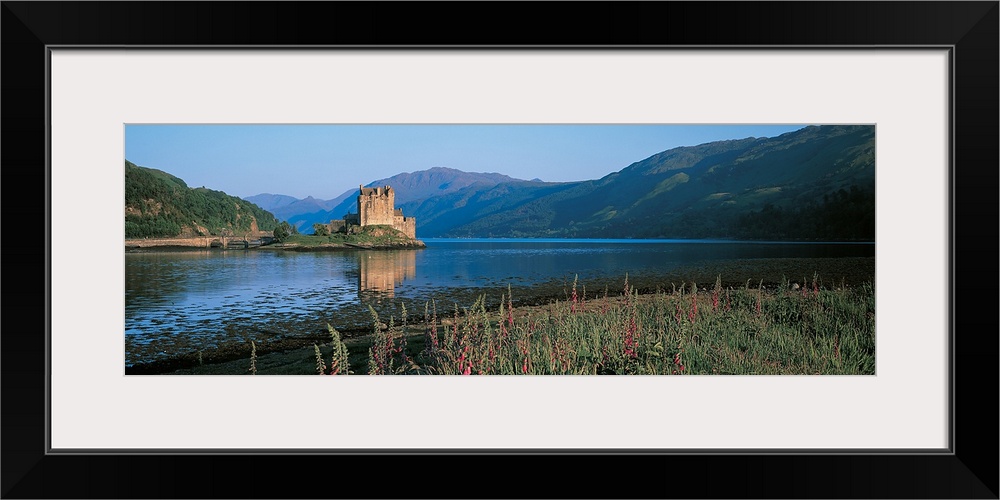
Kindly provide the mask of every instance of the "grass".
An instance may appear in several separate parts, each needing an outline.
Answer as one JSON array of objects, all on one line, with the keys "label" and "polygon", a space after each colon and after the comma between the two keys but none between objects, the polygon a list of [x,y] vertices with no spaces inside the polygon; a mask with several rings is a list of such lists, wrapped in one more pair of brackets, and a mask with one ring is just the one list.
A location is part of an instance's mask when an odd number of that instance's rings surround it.
[{"label": "grass", "polygon": [[411,244],[415,241],[397,230],[389,226],[365,226],[357,233],[352,234],[336,233],[324,236],[297,234],[290,235],[278,246],[291,247],[306,247],[339,246],[350,244],[365,246],[395,246]]},{"label": "grass", "polygon": [[[786,281],[771,289],[749,282],[740,287],[723,287],[720,280],[705,289],[691,283],[650,294],[638,294],[625,277],[620,290],[587,295],[574,284],[564,299],[543,306],[515,308],[509,289],[491,304],[485,294],[466,308],[455,304],[447,310],[434,301],[421,305],[422,322],[413,325],[413,312],[400,302],[399,317],[382,318],[371,308],[372,332],[360,338],[344,339],[331,327],[331,341],[313,348],[254,358],[257,374],[345,373],[344,364],[352,374],[579,375],[616,374],[647,375],[752,375],[805,374],[869,375],[875,374],[875,298],[873,285],[822,287],[816,275],[801,288]],[[198,367],[177,373],[248,373],[246,360],[216,367]]]}]

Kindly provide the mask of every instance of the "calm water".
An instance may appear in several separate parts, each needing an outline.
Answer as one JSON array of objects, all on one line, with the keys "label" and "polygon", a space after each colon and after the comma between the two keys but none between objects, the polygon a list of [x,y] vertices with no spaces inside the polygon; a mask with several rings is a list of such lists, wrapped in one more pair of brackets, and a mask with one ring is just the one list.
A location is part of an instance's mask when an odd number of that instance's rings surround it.
[{"label": "calm water", "polygon": [[841,244],[644,240],[473,240],[424,239],[427,249],[390,251],[289,252],[260,250],[126,253],[125,258],[125,343],[127,364],[218,346],[225,342],[247,342],[251,340],[324,338],[327,322],[340,330],[364,329],[370,325],[369,303],[384,317],[391,314],[398,319],[400,303],[405,303],[411,317],[423,317],[424,303],[435,298],[440,312],[470,305],[479,294],[487,294],[488,303],[497,303],[510,286],[516,303],[561,296],[577,275],[590,296],[609,287],[618,290],[627,272],[633,285],[670,288],[672,282],[726,274],[729,280],[760,279],[755,262],[783,266],[795,277],[822,271],[828,275],[839,272],[837,264],[864,258],[874,266],[875,244]]}]

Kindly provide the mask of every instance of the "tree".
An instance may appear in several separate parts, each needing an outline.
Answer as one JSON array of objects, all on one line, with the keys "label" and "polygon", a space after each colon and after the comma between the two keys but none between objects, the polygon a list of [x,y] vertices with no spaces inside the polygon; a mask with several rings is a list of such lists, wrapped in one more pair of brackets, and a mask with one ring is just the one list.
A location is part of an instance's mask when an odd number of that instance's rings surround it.
[{"label": "tree", "polygon": [[291,233],[291,225],[286,221],[282,221],[273,231],[273,237],[275,241],[280,242],[287,238]]},{"label": "tree", "polygon": [[326,224],[319,223],[315,223],[313,226],[314,232],[316,236],[329,236],[330,233],[329,228]]}]

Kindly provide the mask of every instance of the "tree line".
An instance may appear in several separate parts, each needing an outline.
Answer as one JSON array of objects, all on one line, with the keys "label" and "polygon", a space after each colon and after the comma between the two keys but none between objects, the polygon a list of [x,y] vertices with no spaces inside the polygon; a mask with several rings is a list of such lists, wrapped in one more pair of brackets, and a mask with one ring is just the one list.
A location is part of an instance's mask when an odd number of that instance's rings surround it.
[{"label": "tree line", "polygon": [[[187,227],[193,234],[204,235],[239,234],[249,231],[253,220],[257,222],[258,230],[272,231],[280,224],[274,215],[249,202],[222,192],[205,188],[189,188],[184,181],[167,173],[138,166],[125,160],[125,238],[162,237],[179,237]],[[199,231],[198,226],[208,231]]]}]

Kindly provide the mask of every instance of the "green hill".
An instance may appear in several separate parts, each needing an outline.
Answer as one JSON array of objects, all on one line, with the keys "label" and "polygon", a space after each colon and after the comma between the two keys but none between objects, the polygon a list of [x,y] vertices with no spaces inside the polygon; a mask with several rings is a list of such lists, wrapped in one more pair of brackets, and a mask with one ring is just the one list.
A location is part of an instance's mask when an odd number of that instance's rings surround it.
[{"label": "green hill", "polygon": [[449,194],[400,204],[403,211],[417,218],[417,232],[425,237],[721,238],[729,239],[780,240],[874,241],[875,234],[875,126],[811,126],[773,138],[752,138],[722,141],[664,151],[597,180],[569,183],[510,182],[487,187],[473,186]]},{"label": "green hill", "polygon": [[162,171],[138,166],[125,159],[125,238],[202,236],[227,234],[238,235],[274,230],[278,223],[274,215],[249,202],[222,192],[204,188],[191,188],[181,179]]}]

